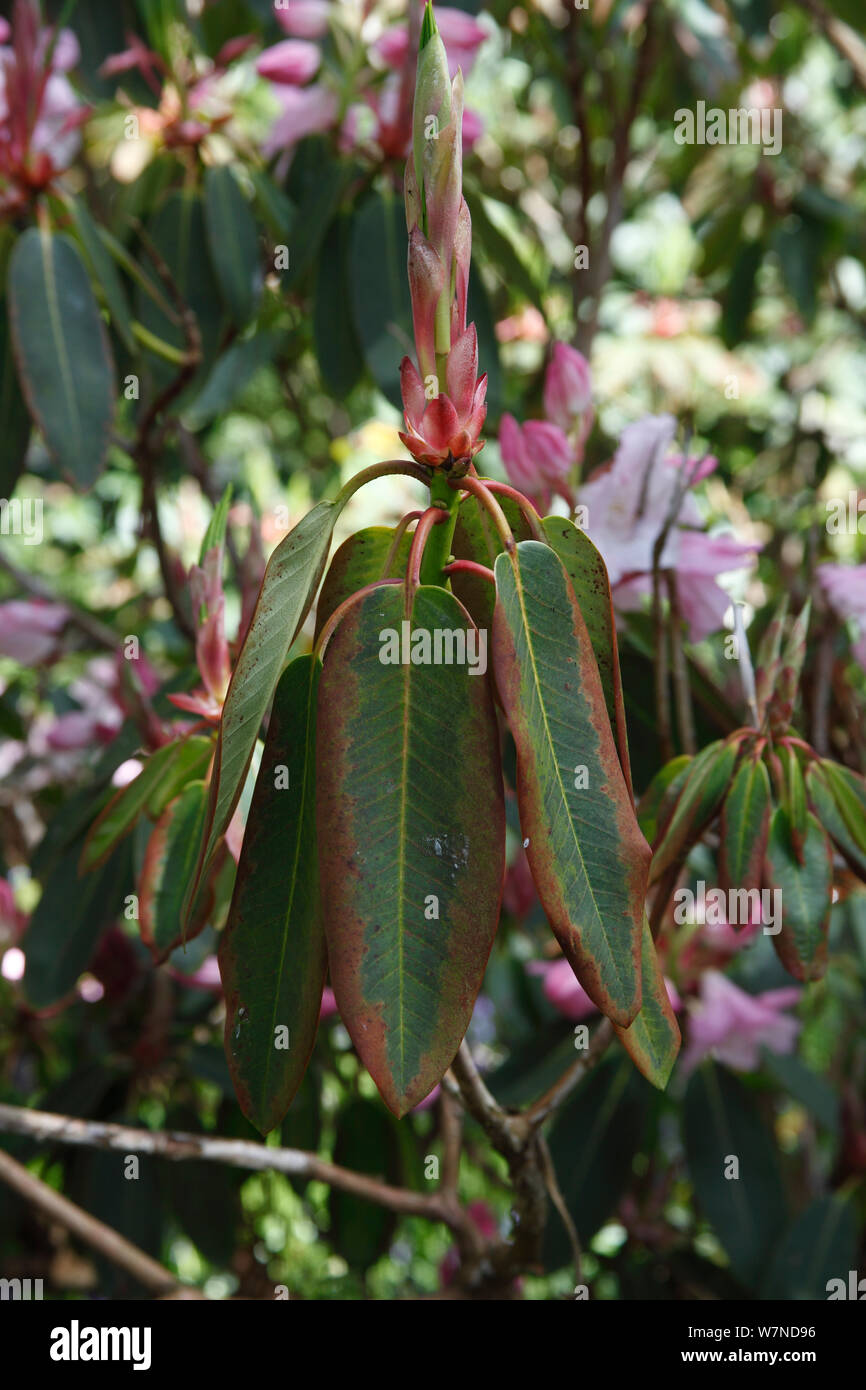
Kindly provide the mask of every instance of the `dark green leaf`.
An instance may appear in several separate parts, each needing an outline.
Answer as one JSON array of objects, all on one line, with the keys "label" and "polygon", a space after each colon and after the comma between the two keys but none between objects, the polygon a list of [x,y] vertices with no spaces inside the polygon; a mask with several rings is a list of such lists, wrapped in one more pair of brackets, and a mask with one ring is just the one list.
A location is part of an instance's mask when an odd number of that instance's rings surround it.
[{"label": "dark green leaf", "polygon": [[738,747],[736,743],[717,741],[704,749],[693,759],[669,822],[660,829],[654,846],[649,881],[654,884],[667,869],[684,859],[703,831],[715,816],[727,792],[737,759]]},{"label": "dark green leaf", "polygon": [[399,408],[401,404],[400,361],[412,348],[413,337],[411,305],[407,275],[407,236],[403,199],[389,192],[370,196],[355,212],[352,225],[349,275],[354,324],[367,365],[376,383],[389,401]]},{"label": "dark green leaf", "polygon": [[721,813],[719,867],[719,882],[724,891],[733,888],[749,891],[761,888],[771,809],[770,781],[765,763],[750,755],[742,761],[727,792]]},{"label": "dark green leaf", "polygon": [[316,354],[323,380],[329,391],[339,399],[344,399],[358,382],[363,372],[364,364],[350,306],[349,251],[351,224],[348,214],[340,213],[333,220],[324,241],[318,264],[315,299],[313,313],[313,331]]},{"label": "dark green leaf", "polygon": [[226,165],[208,168],[205,174],[205,222],[210,256],[224,302],[232,319],[241,328],[251,319],[259,303],[263,280],[261,269],[257,229],[247,201],[231,168]]},{"label": "dark green leaf", "polygon": [[803,863],[799,862],[793,841],[789,814],[784,807],[778,807],[773,814],[766,853],[767,886],[781,893],[781,931],[773,935],[773,944],[786,969],[799,980],[807,981],[822,978],[827,962],[827,936],[832,898],[832,852],[829,840],[813,815],[807,812],[806,834],[802,844]]},{"label": "dark green leaf", "polygon": [[797,1300],[824,1301],[839,1289],[831,1281],[842,1280],[845,1298],[849,1296],[849,1271],[857,1269],[857,1224],[851,1203],[835,1195],[821,1197],[812,1202],[783,1235],[776,1248],[762,1288],[762,1298],[782,1301]]}]

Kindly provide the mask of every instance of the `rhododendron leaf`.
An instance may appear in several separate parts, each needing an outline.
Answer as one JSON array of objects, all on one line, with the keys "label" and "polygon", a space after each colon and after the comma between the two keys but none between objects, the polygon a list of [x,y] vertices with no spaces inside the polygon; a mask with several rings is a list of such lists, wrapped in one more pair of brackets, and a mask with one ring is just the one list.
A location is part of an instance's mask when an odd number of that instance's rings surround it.
[{"label": "rhododendron leaf", "polygon": [[111,323],[128,352],[134,357],[139,350],[133,335],[130,308],[125,289],[114,261],[103,241],[98,227],[82,197],[68,199],[67,207],[70,212],[92,274],[93,279],[109,312]]},{"label": "rhododendron leaf", "polygon": [[[498,733],[488,680],[464,664],[384,664],[381,636],[388,628],[399,636],[405,615],[403,589],[396,585],[361,595],[348,607],[326,650],[318,704],[318,831],[323,905],[332,983],[343,1022],[388,1106],[401,1116],[425,1097],[450,1065],[468,1026],[497,925],[504,868],[504,803]],[[472,622],[453,594],[424,585],[416,591],[409,619],[422,656],[423,632],[466,633]]]},{"label": "rhododendron leaf", "polygon": [[[653,1092],[626,1058],[609,1057],[599,1064],[579,1085],[553,1122],[549,1138],[550,1152],[562,1194],[583,1247],[614,1211],[633,1176],[632,1164],[646,1129]],[[545,1264],[548,1269],[558,1268],[572,1259],[572,1249],[560,1217],[551,1209],[544,1239]]]},{"label": "rhododendron leaf", "polygon": [[6,280],[6,269],[0,246],[0,438],[4,442],[0,454],[0,496],[11,500],[18,478],[23,470],[31,432],[31,421],[19,383],[12,349],[7,301],[2,291]]},{"label": "rhododendron leaf", "polygon": [[735,742],[717,741],[701,751],[692,762],[669,822],[658,835],[654,847],[649,881],[654,884],[666,870],[676,863],[684,860],[688,852],[717,812],[730,784],[739,749]]},{"label": "rhododendron leaf", "polygon": [[733,1272],[748,1289],[759,1283],[772,1248],[787,1218],[781,1175],[774,1142],[759,1112],[754,1097],[736,1077],[713,1062],[706,1062],[690,1079],[685,1096],[683,1122],[687,1165],[699,1206],[728,1255]]},{"label": "rhododendron leaf", "polygon": [[637,810],[639,823],[643,834],[650,844],[661,835],[672,814],[693,760],[689,754],[683,754],[664,764],[655,775],[638,803]]},{"label": "rhododendron leaf", "polygon": [[[184,302],[194,313],[201,338],[202,362],[188,394],[192,398],[203,382],[216,357],[226,322],[222,299],[206,248],[205,214],[201,198],[190,190],[172,192],[147,221],[147,234],[168,268]],[[136,293],[136,317],[147,331],[181,352],[186,352],[187,344],[182,327],[170,313],[170,305],[161,306],[139,284]],[[148,368],[159,384],[165,384],[177,374],[177,366],[149,353]]]},{"label": "rhododendron leaf", "polygon": [[552,548],[532,540],[519,543],[513,558],[504,553],[495,560],[497,600],[493,624],[493,661],[498,689],[516,745],[518,803],[530,869],[552,929],[586,993],[614,1021],[627,1027],[640,1009],[640,954],[650,850],[640,831],[615,746],[598,669],[587,628],[564,566]]},{"label": "rhododendron leaf", "polygon": [[778,749],[783,772],[783,786],[782,803],[788,812],[792,843],[799,863],[804,864],[804,854],[803,845],[807,830],[807,812],[808,808],[805,781],[797,752],[791,746]]},{"label": "rhododendron leaf", "polygon": [[187,783],[204,775],[214,749],[214,740],[208,736],[194,735],[163,746],[148,756],[142,769],[133,780],[114,794],[92,825],[86,838],[81,857],[81,872],[85,873],[102,863],[114,847],[133,827],[144,812],[156,821],[171,801],[183,790]]},{"label": "rhododendron leaf", "polygon": [[11,331],[21,386],[32,415],[61,468],[81,487],[90,488],[104,464],[116,402],[114,367],[105,327],[76,245],[66,235],[53,235],[48,230],[31,227],[20,236],[10,257],[8,287]]},{"label": "rhododendron leaf", "polygon": [[866,784],[861,777],[849,769],[826,759],[821,761],[820,766],[849,834],[861,853],[866,855]]},{"label": "rhododendron leaf", "polygon": [[315,812],[316,701],[321,667],[317,658],[302,655],[288,666],[277,687],[261,764],[247,822],[228,921],[220,940],[219,961],[226,1001],[225,1050],[241,1109],[263,1135],[280,1123],[301,1084],[316,1037],[326,966],[325,942],[319,902]]},{"label": "rhododendron leaf", "polygon": [[852,1202],[834,1194],[816,1198],[797,1218],[785,1232],[777,1245],[760,1290],[761,1299],[771,1300],[826,1301],[832,1279],[843,1278],[847,1287],[848,1271],[857,1267],[857,1220]]},{"label": "rhododendron leaf", "polygon": [[[339,1111],[336,1122],[336,1137],[333,1154],[334,1162],[354,1172],[368,1174],[398,1186],[403,1180],[399,1128],[391,1115],[376,1100],[357,1098]],[[371,1203],[362,1198],[333,1186],[328,1193],[329,1236],[336,1251],[352,1269],[364,1271],[375,1263],[388,1249],[396,1228],[397,1215],[383,1207],[371,1208]]]},{"label": "rhododendron leaf", "polygon": [[208,168],[205,172],[204,189],[205,224],[208,249],[223,301],[234,323],[242,328],[255,313],[261,294],[263,279],[261,270],[257,228],[248,203],[232,170],[227,164]]},{"label": "rhododendron leaf", "polygon": [[375,526],[358,531],[347,538],[335,552],[322,585],[316,612],[316,638],[327,620],[342,602],[363,587],[381,578],[401,576],[405,573],[412,536],[410,531],[405,531],[401,537],[395,556],[386,573],[385,565],[395,534],[395,528]]},{"label": "rhododendron leaf", "polygon": [[742,761],[733,778],[722,808],[720,828],[719,883],[726,892],[730,888],[759,889],[761,885],[771,810],[771,794],[769,774],[763,761],[752,756]]},{"label": "rhododendron leaf", "polygon": [[829,839],[814,816],[808,812],[803,851],[803,864],[799,862],[793,841],[789,814],[784,807],[778,807],[773,815],[766,852],[766,886],[781,891],[781,931],[773,935],[773,944],[782,963],[795,978],[806,981],[822,978],[827,962],[827,936],[832,898],[832,851]]},{"label": "rhododendron leaf", "polygon": [[323,381],[330,392],[339,399],[344,399],[363,375],[364,363],[358,338],[350,311],[349,248],[351,222],[348,213],[339,212],[333,220],[323,243],[318,263],[313,319],[313,332],[316,354]]},{"label": "rhododendron leaf", "polygon": [[615,738],[626,785],[632,790],[627,734],[614,614],[607,568],[600,553],[586,533],[566,518],[551,516],[544,519],[543,527],[550,544],[562,561],[574,589],[591,641],[603,687],[608,714]]},{"label": "rhododendron leaf", "polygon": [[[142,937],[158,961],[164,960],[182,940],[182,909],[185,890],[197,855],[207,809],[207,789],[204,781],[193,781],[165,808],[150,837],[144,859],[139,889],[139,923]],[[207,915],[203,910],[186,935],[187,941],[204,927]]]},{"label": "rhododendron leaf", "polygon": [[[354,324],[367,365],[377,385],[390,402],[399,408],[401,404],[399,364],[413,335],[412,312],[407,277],[407,230],[402,198],[389,192],[371,196],[359,206],[353,217],[349,277]],[[444,381],[439,384],[439,391],[445,391]]]},{"label": "rhododendron leaf", "polygon": [[223,710],[210,785],[208,817],[194,875],[185,898],[185,915],[188,919],[198,887],[219,840],[224,835],[240,795],[265,712],[269,704],[287,656],[311,606],[326,563],[334,526],[343,503],[324,501],[316,505],[278,545],[267,566],[251,623],[234,670]]},{"label": "rhododendron leaf", "polygon": [[628,1029],[614,1025],[618,1037],[643,1076],[661,1091],[666,1087],[680,1048],[681,1034],[669,996],[653,939],[648,919],[644,917],[641,952],[642,992],[641,1009]]},{"label": "rhododendron leaf", "polygon": [[[474,497],[468,496],[460,503],[452,542],[452,553],[456,559],[466,559],[492,569],[497,556],[503,551],[502,542],[486,509],[479,505]],[[482,576],[457,572],[451,578],[452,590],[469,612],[480,629],[490,630],[495,602],[495,587]],[[498,496],[497,500],[502,509],[517,540],[529,539],[531,533],[519,506],[506,496]]]},{"label": "rhododendron leaf", "polygon": [[813,763],[807,767],[805,775],[808,802],[816,817],[852,870],[862,881],[866,883],[866,853],[850,830],[847,822],[837,802],[823,766]]}]

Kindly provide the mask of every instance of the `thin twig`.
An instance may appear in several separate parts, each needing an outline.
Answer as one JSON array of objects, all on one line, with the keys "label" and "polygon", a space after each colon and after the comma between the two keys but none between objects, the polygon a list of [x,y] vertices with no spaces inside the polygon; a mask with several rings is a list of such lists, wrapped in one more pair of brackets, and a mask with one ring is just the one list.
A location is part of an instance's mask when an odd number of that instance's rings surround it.
[{"label": "thin twig", "polygon": [[613,1026],[606,1018],[598,1026],[585,1053],[571,1064],[555,1083],[520,1117],[522,1122],[533,1129],[537,1129],[566,1098],[603,1055],[613,1038]]},{"label": "thin twig", "polygon": [[44,1182],[4,1151],[0,1149],[0,1178],[48,1218],[59,1223],[128,1273],[152,1292],[163,1295],[177,1288],[179,1281],[160,1264],[112,1228],[88,1213]]}]

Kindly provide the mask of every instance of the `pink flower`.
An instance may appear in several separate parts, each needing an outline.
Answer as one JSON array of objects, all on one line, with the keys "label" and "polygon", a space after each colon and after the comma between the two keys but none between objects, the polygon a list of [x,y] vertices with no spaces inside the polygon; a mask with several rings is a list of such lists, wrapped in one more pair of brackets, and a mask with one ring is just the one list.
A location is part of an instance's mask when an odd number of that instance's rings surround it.
[{"label": "pink flower", "polygon": [[760,1049],[764,1047],[779,1056],[793,1052],[801,1021],[781,1013],[799,1000],[802,991],[798,988],[784,988],[753,995],[746,993],[719,971],[709,970],[702,975],[700,983],[700,1000],[691,1003],[688,1043],[681,1065],[689,1072],[709,1055],[739,1071],[755,1071],[760,1065]]},{"label": "pink flower", "polygon": [[[715,468],[715,460],[707,459],[696,467],[696,461],[669,454],[676,426],[672,416],[645,417],[624,430],[613,462],[600,470],[579,491],[579,502],[588,509],[587,532],[605,559],[616,605],[623,612],[640,607],[651,588],[654,547],[666,524],[682,482],[682,469],[689,469],[690,486]],[[660,556],[660,568],[674,571],[678,578],[677,593],[681,614],[687,620],[690,640],[699,641],[721,626],[731,599],[717,581],[717,576],[743,567],[760,547],[756,542],[741,542],[728,535],[706,536],[700,511],[690,491],[685,492]]]},{"label": "pink flower", "polygon": [[330,0],[278,0],[274,7],[275,17],[285,32],[294,37],[313,39],[322,37],[328,32],[328,20],[331,7]]},{"label": "pink flower", "polygon": [[222,585],[222,569],[224,548],[222,544],[212,547],[204,557],[201,566],[193,565],[188,576],[193,611],[196,619],[196,658],[204,687],[189,694],[172,694],[167,697],[176,707],[213,721],[219,720],[231,676],[231,660],[225,633],[224,615],[225,601]]},{"label": "pink flower", "polygon": [[[438,29],[447,52],[449,74],[452,79],[460,68],[465,76],[469,75],[480,47],[488,36],[488,32],[471,16],[461,10],[450,7],[437,6],[435,12]],[[403,23],[386,31],[373,46],[374,50],[388,67],[394,69],[402,67],[408,54],[409,34],[407,25]]]},{"label": "pink flower", "polygon": [[848,566],[825,563],[817,567],[817,577],[831,606],[842,620],[852,620],[857,624],[858,636],[852,647],[854,657],[862,667],[866,668],[866,565]]},{"label": "pink flower", "polygon": [[[467,1205],[466,1213],[485,1241],[492,1241],[498,1233],[498,1224],[494,1212],[484,1200],[478,1198]],[[452,1283],[460,1266],[460,1256],[456,1246],[452,1246],[446,1254],[439,1267],[441,1287],[446,1287]]]},{"label": "pink flower", "polygon": [[324,1022],[338,1013],[338,1009],[335,996],[333,991],[329,986],[325,986],[323,990],[320,1011],[320,1022]]},{"label": "pink flower", "polygon": [[502,460],[511,481],[519,490],[538,501],[543,510],[548,508],[552,490],[570,499],[571,494],[567,481],[570,472],[575,463],[575,453],[564,432],[556,425],[546,421],[531,420],[520,426],[513,416],[507,413],[501,418],[499,440]]},{"label": "pink flower", "polygon": [[557,342],[545,375],[544,392],[544,406],[546,417],[567,434],[581,423],[591,408],[591,381],[589,365],[584,356],[568,344]]},{"label": "pink flower", "polygon": [[320,83],[303,88],[280,85],[276,90],[283,111],[276,119],[263,146],[263,152],[267,157],[279,151],[293,146],[309,134],[326,131],[332,127],[337,119],[339,104],[337,93]]},{"label": "pink flower", "polygon": [[318,70],[321,60],[321,54],[317,45],[306,41],[289,39],[278,43],[264,50],[256,62],[256,69],[259,75],[274,83],[302,86],[309,81]]},{"label": "pink flower", "polygon": [[68,620],[69,614],[66,605],[38,600],[12,600],[0,605],[0,655],[8,657],[25,666],[34,666],[50,657],[57,649],[59,635]]}]

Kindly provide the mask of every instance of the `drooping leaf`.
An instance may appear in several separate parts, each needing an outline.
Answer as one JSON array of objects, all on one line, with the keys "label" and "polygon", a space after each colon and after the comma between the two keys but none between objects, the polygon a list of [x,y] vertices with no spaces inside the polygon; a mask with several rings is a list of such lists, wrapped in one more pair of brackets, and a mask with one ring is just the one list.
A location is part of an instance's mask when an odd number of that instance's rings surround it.
[{"label": "drooping leaf", "polygon": [[276,690],[267,738],[246,829],[228,921],[220,940],[219,961],[226,1001],[225,1044],[227,1060],[243,1113],[264,1135],[280,1123],[301,1084],[315,1040],[326,968],[326,951],[319,901],[315,811],[315,718],[320,666],[317,658],[302,655],[287,667]]},{"label": "drooping leaf", "polygon": [[[207,808],[207,789],[203,781],[195,781],[188,784],[180,795],[171,802],[162,813],[148,841],[139,888],[139,923],[142,937],[158,961],[164,960],[182,941],[182,908],[185,889],[194,865]],[[205,925],[205,915],[201,914],[195,925],[200,929]],[[191,929],[186,935],[187,940],[197,933]]]},{"label": "drooping leaf", "polygon": [[99,230],[83,198],[70,198],[67,205],[71,214],[95,283],[108,309],[112,325],[128,352],[134,356],[138,350],[133,334],[130,308],[126,292],[114,261],[100,236]]},{"label": "drooping leaf", "polygon": [[77,841],[60,856],[43,885],[42,895],[33,914],[22,942],[26,963],[23,989],[30,1004],[39,1009],[52,1005],[72,990],[79,976],[87,967],[102,933],[124,911],[124,894],[131,890],[132,872],[129,844],[121,844],[102,866],[93,872],[79,876],[81,842]]},{"label": "drooping leaf", "polygon": [[849,1293],[849,1271],[857,1268],[857,1224],[851,1202],[834,1195],[816,1198],[784,1233],[774,1251],[761,1292],[763,1298],[784,1301],[795,1300],[824,1301],[833,1293],[832,1280],[842,1279],[846,1298]]},{"label": "drooping leaf", "polygon": [[727,792],[737,758],[738,750],[737,743],[718,741],[704,748],[693,760],[669,821],[660,832],[654,845],[649,883],[655,883],[668,868],[685,858],[689,850],[716,814]]},{"label": "drooping leaf", "polygon": [[734,1075],[712,1062],[707,1062],[691,1076],[685,1095],[683,1118],[687,1164],[698,1204],[728,1255],[734,1273],[748,1289],[756,1289],[787,1216],[776,1148],[751,1094]]},{"label": "drooping leaf", "polygon": [[812,763],[806,768],[805,778],[808,802],[817,819],[854,872],[862,881],[866,883],[866,850],[851,831],[847,820],[838,803],[822,765]]},{"label": "drooping leaf", "polygon": [[637,807],[638,819],[643,834],[650,844],[661,835],[672,814],[692,762],[692,757],[686,753],[671,760],[660,768],[641,797]]},{"label": "drooping leaf", "polygon": [[608,573],[603,558],[586,533],[566,518],[551,516],[544,519],[543,526],[549,542],[561,560],[569,577],[589,634],[601,679],[609,718],[615,737],[621,765],[627,786],[632,791],[627,734],[616,632]]},{"label": "drooping leaf", "polygon": [[[455,558],[469,560],[492,570],[496,557],[503,551],[502,543],[486,509],[469,496],[460,503],[452,542],[452,552]],[[487,579],[468,573],[456,573],[451,580],[453,591],[472,617],[479,629],[491,630],[495,602],[495,588]],[[509,497],[499,496],[497,499],[517,540],[529,539],[531,532],[519,508]]]},{"label": "drooping leaf", "polygon": [[235,667],[225,701],[214,760],[205,833],[185,901],[185,919],[189,917],[198,888],[216,846],[226,830],[238,800],[263,719],[290,648],[307,615],[322,576],[341,502],[323,501],[313,508],[278,545],[268,564],[251,623]]},{"label": "drooping leaf", "polygon": [[81,857],[81,868],[83,873],[100,864],[123,837],[132,830],[141,814],[146,813],[157,820],[169,802],[180,793],[188,782],[201,777],[206,770],[214,746],[211,737],[194,735],[166,745],[149,755],[140,773],[110,799],[90,828]]},{"label": "drooping leaf", "polygon": [[799,980],[807,981],[822,978],[827,962],[827,936],[832,898],[832,851],[828,837],[813,815],[808,813],[803,849],[803,863],[799,862],[793,842],[789,813],[780,805],[773,814],[766,853],[766,875],[768,887],[779,890],[781,898],[781,931],[773,935],[773,944],[786,969]]},{"label": "drooping leaf", "polygon": [[[632,1178],[632,1161],[640,1146],[646,1126],[652,1092],[627,1059],[612,1057],[606,1059],[582,1081],[555,1120],[549,1136],[549,1148],[560,1189],[583,1247],[613,1212]],[[551,1209],[544,1240],[545,1266],[550,1269],[563,1265],[571,1259],[571,1248],[559,1216]]]},{"label": "drooping leaf", "polygon": [[358,382],[363,372],[364,363],[350,305],[349,257],[351,224],[348,214],[338,213],[331,224],[323,243],[319,259],[313,315],[313,331],[316,354],[323,380],[331,393],[339,399],[344,399]]},{"label": "drooping leaf", "polygon": [[116,401],[114,366],[105,329],[79,252],[69,237],[30,227],[17,241],[10,260],[8,287],[12,334],[21,385],[31,413],[62,469],[82,488],[93,484],[104,462]]},{"label": "drooping leaf", "polygon": [[205,223],[208,249],[224,303],[234,323],[241,328],[253,317],[260,299],[263,281],[256,224],[236,176],[228,164],[209,168],[205,171]]},{"label": "drooping leaf", "polygon": [[31,430],[31,421],[19,383],[12,349],[7,301],[2,289],[5,279],[5,269],[0,258],[0,441],[0,495],[11,500],[18,479],[24,467]]},{"label": "drooping leaf", "polygon": [[399,367],[403,356],[410,352],[413,339],[411,305],[406,271],[407,257],[407,235],[403,199],[389,192],[370,196],[355,212],[352,225],[349,276],[355,329],[368,367],[377,385],[389,401],[399,408],[401,401]]},{"label": "drooping leaf", "polygon": [[[196,375],[191,396],[205,378],[215,358],[225,322],[222,300],[206,249],[205,217],[201,197],[189,191],[171,193],[147,223],[147,234],[168,268],[185,304],[194,313],[201,340],[202,364]],[[149,332],[179,351],[186,351],[187,345],[182,326],[172,318],[139,285],[136,297],[136,317]],[[151,354],[148,359],[154,376],[158,381],[169,380],[178,368]]]},{"label": "drooping leaf", "polygon": [[258,210],[272,235],[281,244],[289,244],[295,223],[296,209],[293,203],[264,171],[249,166],[247,171],[254,188]]},{"label": "drooping leaf", "polygon": [[395,534],[395,528],[375,526],[353,533],[335,552],[322,586],[316,611],[316,638],[320,634],[325,623],[341,603],[361,588],[382,578],[400,576],[405,573],[411,541],[411,531],[403,532],[393,561],[385,574],[385,565]]},{"label": "drooping leaf", "polygon": [[[334,1150],[334,1161],[354,1171],[371,1175],[394,1184],[400,1182],[401,1172],[399,1140],[393,1118],[373,1101],[358,1098],[341,1110],[337,1118],[337,1135]],[[366,1270],[387,1250],[396,1226],[396,1215],[381,1206],[372,1210],[370,1202],[336,1188],[331,1188],[328,1201],[331,1224],[330,1234],[334,1247],[353,1269]]]},{"label": "drooping leaf", "polygon": [[765,763],[753,756],[743,759],[733,778],[722,808],[720,828],[719,881],[725,892],[730,888],[759,889],[761,885],[771,810],[770,779]]},{"label": "drooping leaf", "polygon": [[618,1037],[642,1075],[661,1091],[666,1087],[680,1048],[681,1034],[669,996],[648,921],[645,917],[643,926],[641,959],[642,981],[642,999],[640,1011],[627,1029],[614,1025]]},{"label": "drooping leaf", "polygon": [[519,543],[513,559],[502,553],[495,562],[497,601],[493,624],[493,659],[498,689],[517,748],[520,817],[533,878],[554,933],[586,992],[615,1022],[628,1027],[640,1008],[640,952],[650,850],[640,831],[616,751],[600,679],[588,632],[564,566],[552,549],[532,540]]},{"label": "drooping leaf", "polygon": [[820,770],[829,787],[849,834],[861,853],[866,855],[866,782],[850,769],[828,759],[823,759],[820,764]]},{"label": "drooping leaf", "polygon": [[291,263],[282,278],[283,288],[294,289],[314,263],[352,172],[352,167],[344,161],[335,160],[324,137],[313,136],[306,139],[298,148],[292,163],[290,186],[296,209],[292,224],[292,234],[288,241]]},{"label": "drooping leaf", "polygon": [[401,587],[396,585],[361,595],[345,612],[326,650],[318,707],[318,827],[323,903],[331,977],[340,1013],[359,1054],[392,1111],[401,1116],[429,1093],[452,1061],[468,1025],[496,928],[504,867],[504,803],[497,727],[487,680],[464,664],[442,665],[432,644],[429,664],[388,664],[380,634],[390,630],[400,636],[405,617],[417,638],[416,656],[437,631],[460,641],[472,624],[454,596],[433,586],[418,588],[407,619]]}]

